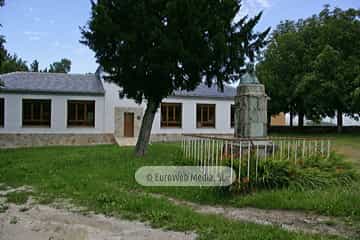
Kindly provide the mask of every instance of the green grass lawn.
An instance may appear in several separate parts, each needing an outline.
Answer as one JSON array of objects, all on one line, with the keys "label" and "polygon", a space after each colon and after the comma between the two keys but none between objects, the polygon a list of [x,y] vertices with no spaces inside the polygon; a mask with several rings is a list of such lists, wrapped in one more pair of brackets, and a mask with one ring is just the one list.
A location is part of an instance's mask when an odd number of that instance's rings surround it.
[{"label": "green grass lawn", "polygon": [[[30,185],[36,188],[43,201],[50,201],[56,198],[68,198],[79,204],[102,213],[111,214],[119,214],[124,217],[145,220],[155,226],[184,231],[195,231],[200,235],[200,239],[326,239],[328,237],[313,235],[312,236],[287,232],[276,227],[256,225],[227,220],[218,216],[209,216],[196,213],[186,207],[176,206],[164,198],[158,199],[144,193],[158,193],[177,198],[205,204],[218,204],[238,206],[253,206],[261,208],[300,209],[336,216],[348,217],[353,220],[360,219],[360,184],[355,184],[350,188],[335,187],[330,189],[299,192],[289,190],[263,191],[246,196],[236,196],[224,195],[212,188],[182,187],[157,187],[150,188],[141,186],[136,183],[134,177],[135,172],[140,166],[163,165],[173,165],[179,162],[178,154],[179,148],[176,144],[153,144],[145,158],[135,158],[131,147],[124,147],[120,148],[114,145],[87,147],[57,147],[8,150],[0,150],[0,182],[13,186]],[[356,147],[356,141],[360,136],[347,136],[343,138],[336,138],[336,147],[347,146],[347,141]],[[351,161],[359,163],[355,154],[347,156]]]}]

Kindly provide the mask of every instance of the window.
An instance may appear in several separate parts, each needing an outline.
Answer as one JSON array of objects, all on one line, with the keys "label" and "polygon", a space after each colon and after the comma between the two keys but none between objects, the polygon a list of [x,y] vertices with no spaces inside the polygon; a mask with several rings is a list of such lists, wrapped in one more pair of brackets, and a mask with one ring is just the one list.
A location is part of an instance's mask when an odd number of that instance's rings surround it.
[{"label": "window", "polygon": [[231,128],[234,128],[235,124],[235,105],[231,105]]},{"label": "window", "polygon": [[215,104],[197,104],[197,128],[215,128]]},{"label": "window", "polygon": [[3,127],[4,125],[4,117],[5,113],[4,109],[5,111],[4,106],[4,99],[0,99],[0,127]]},{"label": "window", "polygon": [[94,127],[95,125],[95,101],[77,101],[70,100],[72,101],[68,101],[68,117],[67,124],[68,126],[89,127]]},{"label": "window", "polygon": [[182,124],[182,104],[180,103],[162,103],[161,106],[161,127],[163,128],[170,127],[177,128],[181,128]]},{"label": "window", "polygon": [[43,126],[50,127],[51,121],[51,100],[45,100],[27,99],[23,99],[23,108],[22,125],[25,126]]}]

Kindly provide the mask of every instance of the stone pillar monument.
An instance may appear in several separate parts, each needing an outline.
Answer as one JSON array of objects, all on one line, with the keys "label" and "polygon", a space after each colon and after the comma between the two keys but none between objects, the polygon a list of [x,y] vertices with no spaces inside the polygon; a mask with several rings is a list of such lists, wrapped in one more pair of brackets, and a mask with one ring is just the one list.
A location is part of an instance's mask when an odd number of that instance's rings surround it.
[{"label": "stone pillar monument", "polygon": [[267,104],[268,98],[266,94],[264,85],[260,84],[257,78],[253,72],[250,72],[241,77],[239,85],[237,89],[237,94],[235,98],[235,137],[240,138],[259,138],[267,136]]}]

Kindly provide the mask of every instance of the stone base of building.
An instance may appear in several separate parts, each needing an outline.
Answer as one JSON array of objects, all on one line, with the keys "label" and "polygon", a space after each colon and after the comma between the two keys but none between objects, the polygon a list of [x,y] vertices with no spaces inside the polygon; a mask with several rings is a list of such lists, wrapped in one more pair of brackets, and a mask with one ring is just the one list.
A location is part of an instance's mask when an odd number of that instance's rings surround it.
[{"label": "stone base of building", "polygon": [[150,138],[150,142],[178,142],[182,140],[182,134],[152,134]]},{"label": "stone base of building", "polygon": [[56,145],[65,146],[73,146],[107,144],[116,144],[113,134],[0,134],[0,148],[11,148],[28,147],[51,146],[58,146]]},{"label": "stone base of building", "polygon": [[[150,140],[150,142],[179,142],[183,139],[183,135],[181,134],[152,134]],[[233,134],[194,134],[197,136],[211,137],[228,138],[232,138],[233,136]]]}]

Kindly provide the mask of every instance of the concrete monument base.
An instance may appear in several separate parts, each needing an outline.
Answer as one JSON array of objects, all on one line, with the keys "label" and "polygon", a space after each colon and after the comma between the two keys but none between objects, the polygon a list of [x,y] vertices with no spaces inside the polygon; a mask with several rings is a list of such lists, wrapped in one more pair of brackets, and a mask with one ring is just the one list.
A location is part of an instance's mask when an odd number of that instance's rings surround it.
[{"label": "concrete monument base", "polygon": [[240,138],[258,138],[267,137],[267,102],[268,98],[265,92],[264,85],[260,84],[239,84],[237,91],[237,95],[235,98],[236,109],[235,116],[235,137]]}]

